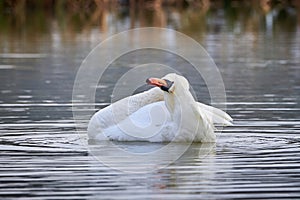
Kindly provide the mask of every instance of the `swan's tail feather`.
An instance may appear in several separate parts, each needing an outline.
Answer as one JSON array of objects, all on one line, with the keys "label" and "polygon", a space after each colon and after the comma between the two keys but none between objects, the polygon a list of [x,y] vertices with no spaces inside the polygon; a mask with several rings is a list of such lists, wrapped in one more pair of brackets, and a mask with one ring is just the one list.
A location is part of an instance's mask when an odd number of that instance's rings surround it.
[{"label": "swan's tail feather", "polygon": [[232,123],[233,119],[225,112],[217,108],[210,106],[197,102],[198,107],[199,111],[207,116],[207,118],[211,119],[211,120],[214,124],[221,125],[231,126],[233,125]]}]

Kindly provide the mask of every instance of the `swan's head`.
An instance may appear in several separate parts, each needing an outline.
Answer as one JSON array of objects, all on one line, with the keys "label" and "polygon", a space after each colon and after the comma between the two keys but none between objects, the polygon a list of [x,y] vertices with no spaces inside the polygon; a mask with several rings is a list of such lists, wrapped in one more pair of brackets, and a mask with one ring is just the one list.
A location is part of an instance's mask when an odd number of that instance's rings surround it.
[{"label": "swan's head", "polygon": [[149,78],[146,80],[147,84],[159,87],[162,90],[170,94],[174,93],[175,89],[180,91],[185,90],[189,90],[189,85],[188,81],[184,77],[174,73],[169,73],[171,74],[168,74],[162,78]]},{"label": "swan's head", "polygon": [[150,78],[145,81],[150,85],[156,86],[160,88],[160,89],[164,91],[164,98],[165,104],[171,115],[172,119],[176,119],[180,121],[181,119],[181,114],[180,114],[185,107],[191,104],[188,102],[190,102],[194,100],[192,96],[189,91],[189,83],[186,78],[177,74],[173,73],[169,74],[168,74],[162,78]]}]

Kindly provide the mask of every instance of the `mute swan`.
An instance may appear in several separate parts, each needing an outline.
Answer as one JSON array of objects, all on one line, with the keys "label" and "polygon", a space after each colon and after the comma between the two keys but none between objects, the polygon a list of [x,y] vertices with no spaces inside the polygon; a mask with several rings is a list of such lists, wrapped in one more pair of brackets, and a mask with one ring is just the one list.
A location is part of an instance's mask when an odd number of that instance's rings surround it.
[{"label": "mute swan", "polygon": [[102,109],[93,115],[88,124],[88,135],[90,139],[103,140],[130,141],[168,142],[170,141],[181,142],[214,142],[216,138],[214,131],[215,129],[215,124],[224,125],[231,125],[232,118],[228,114],[221,110],[195,101],[189,90],[189,82],[183,77],[172,72],[161,79],[157,78],[150,78],[146,80],[147,84],[157,86],[149,90],[120,100]]}]

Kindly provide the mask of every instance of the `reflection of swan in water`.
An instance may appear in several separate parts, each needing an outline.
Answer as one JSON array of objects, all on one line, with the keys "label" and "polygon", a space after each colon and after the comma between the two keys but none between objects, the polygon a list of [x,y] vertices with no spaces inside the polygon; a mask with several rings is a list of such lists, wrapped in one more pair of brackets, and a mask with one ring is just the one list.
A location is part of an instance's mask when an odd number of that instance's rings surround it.
[{"label": "reflection of swan in water", "polygon": [[105,165],[112,168],[125,172],[137,173],[141,173],[154,171],[162,169],[173,163],[176,167],[176,163],[184,162],[189,159],[189,164],[203,160],[205,161],[210,160],[214,156],[215,152],[215,143],[194,143],[190,144],[184,143],[156,143],[134,142],[119,142],[103,141],[89,140],[88,146],[91,154]]},{"label": "reflection of swan in water", "polygon": [[[219,169],[215,162],[215,144],[211,143],[193,143],[190,147],[179,159],[172,163],[168,167],[152,172],[155,176],[155,181],[151,178],[146,179],[147,182],[146,185],[150,185],[156,193],[167,193],[171,191],[178,190],[191,190],[195,191],[196,188],[200,193],[204,189],[210,188],[211,191],[214,191],[214,186],[215,174]],[[197,188],[203,188],[200,192]],[[193,199],[190,195],[188,199]]]},{"label": "reflection of swan in water", "polygon": [[153,78],[148,78],[147,83],[158,87],[142,93],[125,98],[97,112],[91,119],[88,126],[88,134],[90,139],[124,141],[139,141],[162,142],[174,141],[179,142],[189,142],[193,141],[204,142],[215,142],[215,124],[227,125],[231,125],[232,118],[227,114],[221,110],[195,101],[189,90],[189,83],[184,77],[176,74],[168,74],[163,79]]}]

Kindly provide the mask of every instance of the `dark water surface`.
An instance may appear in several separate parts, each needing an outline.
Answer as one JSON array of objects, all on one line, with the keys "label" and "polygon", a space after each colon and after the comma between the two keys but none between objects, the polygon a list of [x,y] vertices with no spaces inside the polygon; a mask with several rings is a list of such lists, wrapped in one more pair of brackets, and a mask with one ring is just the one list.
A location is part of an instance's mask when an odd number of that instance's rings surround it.
[{"label": "dark water surface", "polygon": [[[150,10],[133,18],[127,8],[103,11],[101,23],[95,23],[89,15],[69,14],[51,14],[38,11],[23,14],[26,18],[8,13],[2,15],[0,37],[0,166],[0,198],[47,199],[147,199],[287,199],[300,199],[300,108],[299,104],[300,92],[300,26],[299,7],[279,6],[269,10],[241,6],[238,10],[234,5],[227,7],[212,7],[207,10],[186,9],[182,10],[163,8]],[[76,132],[72,112],[72,92],[75,75],[82,61],[96,45],[111,34],[138,26],[158,26],[172,28],[187,34],[204,46],[216,63],[223,77],[227,95],[227,111],[234,119],[234,126],[226,128],[219,136],[216,144],[193,144],[183,156],[167,167],[163,167],[169,155],[162,155],[158,158],[155,170],[144,174],[126,173],[111,168],[103,164],[93,157],[82,143],[79,135],[86,140],[86,131]],[[109,104],[114,79],[140,61],[142,55],[134,58],[129,57],[116,63],[107,73],[98,89],[96,106],[98,109]],[[210,99],[205,85],[192,73],[185,69],[184,74],[191,82],[199,100],[208,103]],[[119,144],[127,150],[148,152],[164,144],[138,143]],[[127,163],[121,159],[115,159],[113,164],[123,166],[131,172],[141,163]],[[180,61],[166,55],[166,60],[172,65],[181,65]],[[109,152],[105,145],[93,143],[102,147],[103,152]]]}]

